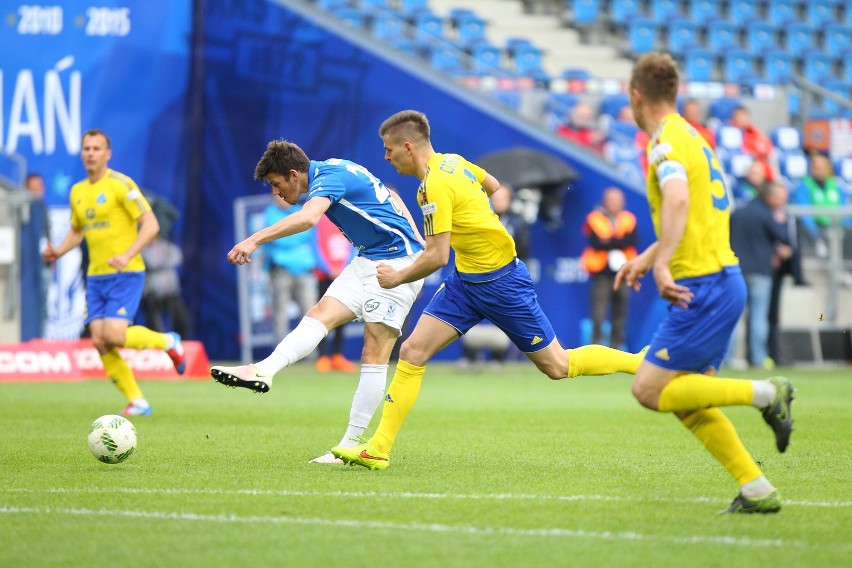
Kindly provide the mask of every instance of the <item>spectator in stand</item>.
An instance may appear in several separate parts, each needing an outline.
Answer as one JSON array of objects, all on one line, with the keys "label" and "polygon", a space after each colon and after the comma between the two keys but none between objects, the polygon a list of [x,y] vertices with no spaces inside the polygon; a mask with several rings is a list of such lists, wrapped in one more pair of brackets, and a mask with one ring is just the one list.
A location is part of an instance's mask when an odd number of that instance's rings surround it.
[{"label": "spectator in stand", "polygon": [[[353,258],[353,248],[350,242],[334,224],[324,215],[316,226],[317,265],[315,274],[319,287],[319,296],[324,296],[332,283]],[[330,341],[327,336],[321,340],[317,348],[319,354],[315,366],[317,371],[321,373],[329,372],[333,370],[345,372],[354,372],[358,370],[358,366],[345,358],[343,354],[344,324],[330,332],[333,336]]]},{"label": "spectator in stand", "polygon": [[730,235],[731,247],[739,259],[747,287],[747,333],[748,357],[751,365],[768,369],[774,368],[774,363],[768,353],[769,323],[769,311],[776,258],[790,258],[792,254],[787,229],[776,220],[776,212],[787,205],[788,191],[785,185],[779,182],[772,182],[764,185],[756,198],[732,214],[730,224]]},{"label": "spectator in stand", "polygon": [[[47,294],[51,278],[52,269],[38,258],[28,257],[21,264],[21,284],[24,289],[35,291],[39,302],[23,302],[21,306],[21,332],[23,341],[44,336],[44,330],[47,317]],[[45,182],[44,177],[37,173],[29,173],[25,180],[25,188],[31,197],[28,221],[21,226],[21,250],[29,251],[42,250],[48,241],[48,227],[47,208],[44,200]]]},{"label": "spectator in stand", "polygon": [[743,134],[743,151],[751,156],[757,161],[763,165],[766,180],[773,181],[778,178],[777,165],[777,158],[774,147],[771,141],[753,122],[749,110],[743,106],[739,106],[731,113],[730,124],[740,129]]},{"label": "spectator in stand", "polygon": [[755,160],[750,165],[745,177],[739,180],[734,184],[733,195],[738,206],[743,206],[757,196],[761,189],[766,183],[765,168],[763,164]]},{"label": "spectator in stand", "polygon": [[[802,205],[827,206],[841,206],[849,203],[849,198],[840,187],[834,173],[829,159],[821,154],[813,154],[810,159],[809,172],[801,181],[794,194],[793,202]],[[814,242],[817,255],[822,258],[828,258],[828,251],[826,230],[832,223],[831,217],[823,215],[803,216],[801,222],[809,238]],[[849,218],[844,225],[849,226]]]},{"label": "spectator in stand", "polygon": [[691,98],[686,100],[683,104],[682,114],[684,118],[707,142],[714,151],[716,147],[716,136],[714,131],[706,126],[702,119],[702,109],[700,103],[695,99]]},{"label": "spectator in stand", "polygon": [[[275,312],[275,329],[276,337],[283,338],[290,332],[289,306],[294,300],[299,308],[299,316],[304,315],[317,301],[317,283],[314,273],[317,263],[315,248],[316,230],[312,227],[286,239],[279,239],[268,242],[266,248],[266,260],[269,271],[273,304]],[[264,210],[265,226],[271,226],[302,209],[301,203],[291,205],[275,193],[273,202]]]},{"label": "spectator in stand", "polygon": [[167,237],[161,233],[142,253],[146,268],[146,275],[141,304],[148,328],[164,333],[167,328],[163,318],[164,313],[172,329],[182,337],[190,337],[190,317],[182,295],[179,270],[183,263],[183,257],[181,249]]},{"label": "spectator in stand", "polygon": [[557,133],[563,137],[588,148],[600,154],[602,152],[604,137],[603,133],[597,129],[596,122],[596,118],[594,112],[590,106],[583,102],[578,102],[570,111],[568,122],[557,129]]},{"label": "spectator in stand", "polygon": [[609,346],[619,348],[625,344],[625,328],[629,299],[629,287],[623,286],[613,290],[616,272],[628,261],[637,256],[636,245],[637,239],[635,215],[625,209],[625,195],[618,187],[610,187],[604,190],[601,205],[587,215],[582,231],[589,238],[589,245],[584,251],[581,257],[581,265],[592,277],[591,298],[593,329],[591,343],[599,345],[602,341],[602,325],[607,314],[611,310],[611,332]]},{"label": "spectator in stand", "polygon": [[[461,337],[462,349],[462,357],[459,361],[459,367],[463,370],[471,369],[476,370],[480,359],[485,355],[490,354],[491,370],[499,370],[507,358],[511,344],[509,338],[498,328],[490,322],[485,321],[476,325]],[[509,234],[515,239],[517,257],[526,262],[529,255],[529,227],[523,216],[512,208],[514,193],[512,185],[504,184],[490,196],[492,208]]]}]

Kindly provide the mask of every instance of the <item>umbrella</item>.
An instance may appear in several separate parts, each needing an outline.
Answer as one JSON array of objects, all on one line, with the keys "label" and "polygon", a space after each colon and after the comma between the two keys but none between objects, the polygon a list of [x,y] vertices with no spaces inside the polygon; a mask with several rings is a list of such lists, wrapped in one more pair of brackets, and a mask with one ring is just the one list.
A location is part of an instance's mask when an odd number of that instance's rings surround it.
[{"label": "umbrella", "polygon": [[542,189],[564,185],[579,178],[577,171],[557,156],[538,150],[522,147],[514,147],[483,155],[476,163],[500,181],[516,188],[537,188]]}]

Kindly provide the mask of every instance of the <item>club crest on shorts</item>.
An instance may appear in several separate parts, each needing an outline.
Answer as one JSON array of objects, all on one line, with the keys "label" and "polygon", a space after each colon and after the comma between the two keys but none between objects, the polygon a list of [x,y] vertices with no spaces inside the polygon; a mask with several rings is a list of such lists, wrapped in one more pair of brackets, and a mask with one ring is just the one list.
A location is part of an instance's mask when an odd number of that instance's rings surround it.
[{"label": "club crest on shorts", "polygon": [[395,319],[395,314],[396,306],[393,304],[389,304],[391,305],[388,305],[386,313],[383,319],[385,321],[391,321]]},{"label": "club crest on shorts", "polygon": [[364,308],[365,312],[372,312],[379,308],[381,304],[379,303],[381,302],[371,299],[364,303]]}]

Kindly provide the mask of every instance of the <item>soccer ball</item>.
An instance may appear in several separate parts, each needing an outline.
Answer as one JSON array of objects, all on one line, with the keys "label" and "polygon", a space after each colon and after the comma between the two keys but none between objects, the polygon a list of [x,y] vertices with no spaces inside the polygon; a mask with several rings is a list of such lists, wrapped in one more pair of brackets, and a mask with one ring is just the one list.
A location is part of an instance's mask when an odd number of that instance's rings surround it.
[{"label": "soccer ball", "polygon": [[105,415],[95,420],[90,427],[88,437],[88,446],[94,457],[104,463],[113,464],[123,462],[133,453],[137,445],[137,437],[135,429],[132,423],[124,417],[117,415]]}]

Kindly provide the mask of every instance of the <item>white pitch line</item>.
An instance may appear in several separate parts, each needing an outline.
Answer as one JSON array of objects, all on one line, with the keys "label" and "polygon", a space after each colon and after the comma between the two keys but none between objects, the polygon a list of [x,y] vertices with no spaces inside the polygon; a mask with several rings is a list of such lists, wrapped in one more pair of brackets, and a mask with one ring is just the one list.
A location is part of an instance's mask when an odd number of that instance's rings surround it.
[{"label": "white pitch line", "polygon": [[[428,493],[406,492],[353,492],[331,491],[238,489],[199,489],[111,488],[65,488],[61,487],[40,489],[2,487],[0,493],[96,493],[202,495],[230,495],[353,498],[430,499],[469,500],[484,500],[555,501],[559,502],[582,501],[619,502],[648,502],[701,503],[728,503],[726,497],[695,497],[691,498],[659,497],[639,497],[604,495],[553,495],[490,493],[482,494]],[[783,500],[783,506],[794,506],[828,508],[841,508],[852,507],[852,501],[823,501]]]},{"label": "white pitch line", "polygon": [[457,526],[440,524],[402,523],[350,520],[334,520],[306,517],[215,515],[182,512],[178,513],[128,510],[38,507],[21,507],[1,505],[0,514],[38,514],[84,516],[109,516],[160,520],[221,523],[263,524],[328,526],[352,529],[368,529],[485,536],[546,537],[580,538],[601,540],[658,541],[680,544],[703,544],[772,548],[793,546],[811,548],[806,542],[786,542],[779,539],[754,539],[739,537],[693,535],[685,536],[652,535],[634,532],[588,531],[583,529],[541,528],[526,529],[497,527]]}]

